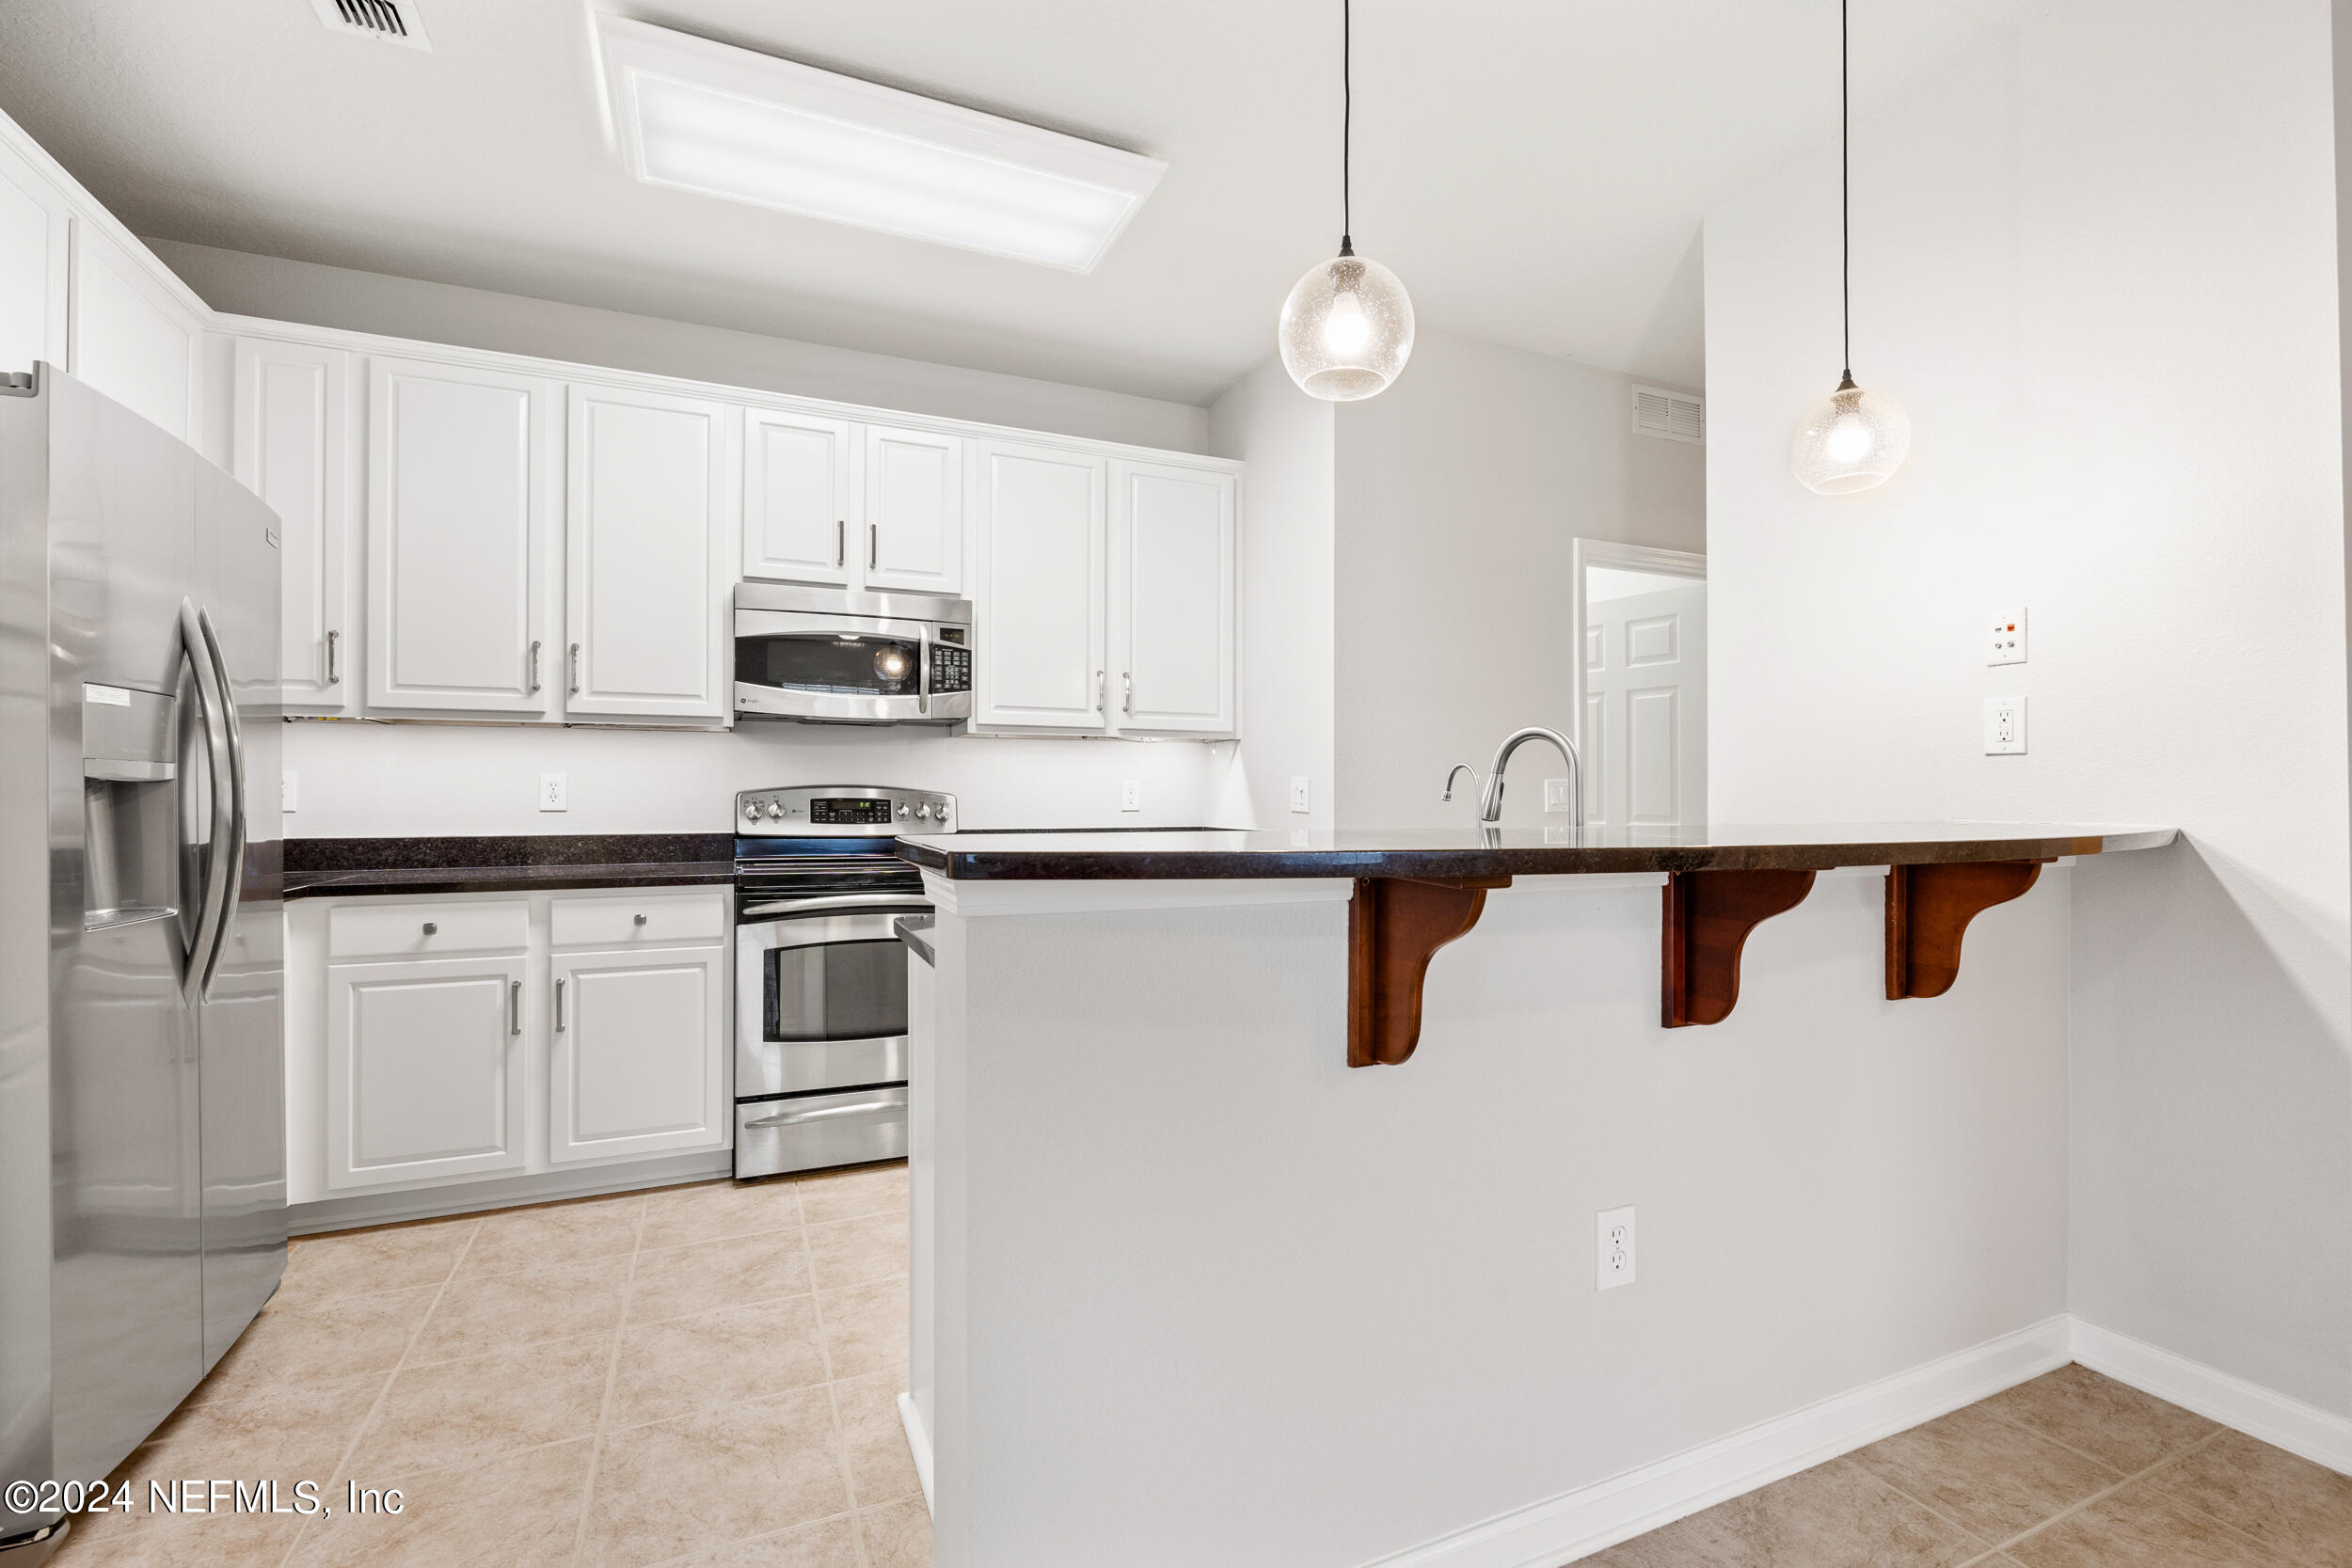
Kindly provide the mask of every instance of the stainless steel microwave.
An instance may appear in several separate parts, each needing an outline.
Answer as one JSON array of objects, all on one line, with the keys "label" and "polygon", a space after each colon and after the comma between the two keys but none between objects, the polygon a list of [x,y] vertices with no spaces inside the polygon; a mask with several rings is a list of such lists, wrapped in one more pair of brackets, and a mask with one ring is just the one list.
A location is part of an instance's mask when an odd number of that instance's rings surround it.
[{"label": "stainless steel microwave", "polygon": [[746,582],[737,586],[734,610],[735,711],[741,717],[828,723],[878,724],[903,723],[956,724],[972,717],[972,605],[958,598]]}]

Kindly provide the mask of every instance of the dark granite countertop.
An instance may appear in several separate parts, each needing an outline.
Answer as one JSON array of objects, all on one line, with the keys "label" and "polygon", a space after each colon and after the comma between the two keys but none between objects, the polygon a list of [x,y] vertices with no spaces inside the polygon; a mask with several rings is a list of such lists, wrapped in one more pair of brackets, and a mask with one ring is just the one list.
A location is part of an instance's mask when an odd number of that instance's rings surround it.
[{"label": "dark granite countertop", "polygon": [[289,899],[332,895],[416,895],[657,886],[724,885],[733,882],[734,839],[723,834],[552,835],[343,839],[289,839],[284,842],[284,896]]},{"label": "dark granite countertop", "polygon": [[2045,859],[2160,847],[2174,839],[2171,828],[2037,824],[1900,823],[1775,826],[1727,825],[1683,828],[1536,828],[1260,832],[1221,831],[900,835],[898,853],[927,870],[958,880],[1492,877],[1900,864]]}]

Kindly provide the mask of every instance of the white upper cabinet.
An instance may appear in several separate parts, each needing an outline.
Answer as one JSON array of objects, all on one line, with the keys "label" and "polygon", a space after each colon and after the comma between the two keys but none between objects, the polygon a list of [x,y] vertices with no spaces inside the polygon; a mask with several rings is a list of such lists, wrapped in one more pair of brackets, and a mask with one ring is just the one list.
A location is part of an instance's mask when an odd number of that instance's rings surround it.
[{"label": "white upper cabinet", "polygon": [[1112,646],[1117,651],[1112,724],[1122,732],[1227,736],[1235,732],[1236,481],[1231,472],[1118,460],[1111,465]]},{"label": "white upper cabinet", "polygon": [[727,610],[733,562],[727,520],[734,412],[723,404],[632,389],[574,385],[569,393],[566,586],[565,711],[569,716],[727,721],[732,712]]},{"label": "white upper cabinet", "polygon": [[197,310],[138,258],[92,222],[76,220],[74,236],[72,301],[72,374],[186,442],[199,444],[203,322]]},{"label": "white upper cabinet", "polygon": [[65,198],[32,164],[0,142],[0,373],[22,373],[40,359],[63,368],[68,358],[70,216]]},{"label": "white upper cabinet", "polygon": [[561,511],[557,388],[540,376],[379,356],[370,361],[368,460],[368,700],[373,708],[550,718],[552,691],[566,679],[564,650],[548,646],[546,580]]},{"label": "white upper cabinet", "polygon": [[862,431],[865,463],[863,507],[866,531],[863,586],[870,590],[956,595],[963,589],[962,556],[963,523],[962,437],[871,425]]},{"label": "white upper cabinet", "polygon": [[845,420],[753,407],[745,415],[744,455],[743,577],[847,586],[854,577],[849,535],[851,517],[861,515],[853,494],[856,426]]},{"label": "white upper cabinet", "polygon": [[339,349],[240,337],[233,346],[230,470],[278,515],[282,577],[281,672],[286,712],[312,716],[355,716],[359,706],[351,674],[352,626],[346,546],[355,511],[350,356]]},{"label": "white upper cabinet", "polygon": [[1105,722],[1106,460],[1073,451],[982,441],[974,444],[977,472],[975,585],[977,657],[975,724],[981,727],[1101,732]]}]

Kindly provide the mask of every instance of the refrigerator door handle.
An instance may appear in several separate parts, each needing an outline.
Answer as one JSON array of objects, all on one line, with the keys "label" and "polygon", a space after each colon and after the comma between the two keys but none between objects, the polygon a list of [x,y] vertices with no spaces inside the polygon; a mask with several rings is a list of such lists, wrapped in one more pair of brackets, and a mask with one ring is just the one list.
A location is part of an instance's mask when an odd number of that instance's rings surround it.
[{"label": "refrigerator door handle", "polygon": [[235,807],[229,768],[227,732],[224,717],[227,703],[199,613],[189,600],[183,599],[180,610],[181,638],[198,695],[203,727],[212,800],[210,853],[206,857],[202,889],[194,902],[198,911],[188,945],[183,992],[192,1006],[201,998],[225,922],[230,865],[229,843],[235,831]]},{"label": "refrigerator door handle", "polygon": [[[244,871],[249,831],[246,799],[247,784],[241,721],[236,706],[233,684],[216,629],[207,610],[199,610],[198,617],[222,698],[222,714],[228,745],[230,833],[224,897],[217,933],[203,974],[203,990],[209,991],[241,906]],[[220,816],[216,802],[215,819]]]}]

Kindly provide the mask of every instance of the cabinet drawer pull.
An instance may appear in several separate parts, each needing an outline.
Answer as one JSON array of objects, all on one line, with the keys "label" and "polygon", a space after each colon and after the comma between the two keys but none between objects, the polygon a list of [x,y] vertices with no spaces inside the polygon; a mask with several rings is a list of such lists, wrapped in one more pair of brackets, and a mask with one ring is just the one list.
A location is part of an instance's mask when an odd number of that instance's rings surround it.
[{"label": "cabinet drawer pull", "polygon": [[520,1012],[520,1000],[521,981],[516,980],[510,983],[510,1036],[519,1036],[521,1032]]},{"label": "cabinet drawer pull", "polygon": [[421,928],[422,934],[427,937],[435,936],[437,932],[437,923],[431,921],[422,922]]},{"label": "cabinet drawer pull", "polygon": [[648,924],[648,915],[643,912],[639,912],[633,915],[633,924],[641,928]]},{"label": "cabinet drawer pull", "polygon": [[326,633],[326,683],[331,685],[341,682],[341,674],[339,652],[340,630],[330,630]]},{"label": "cabinet drawer pull", "polygon": [[559,1032],[566,1030],[565,997],[565,981],[558,977],[555,987],[555,1029]]}]

